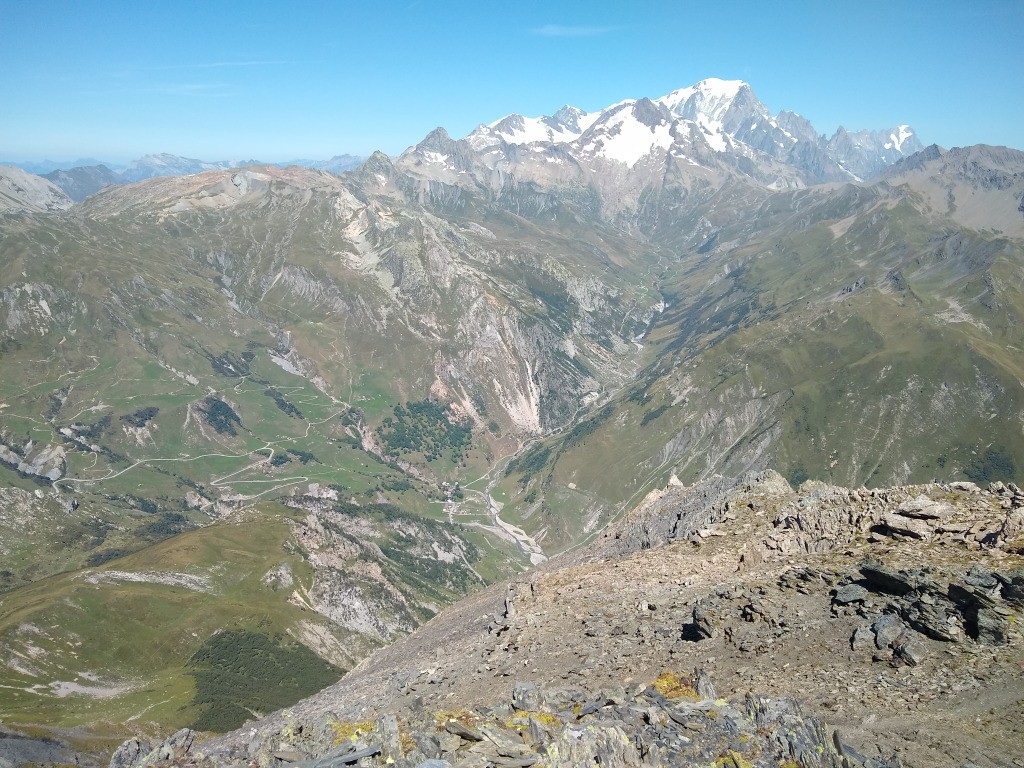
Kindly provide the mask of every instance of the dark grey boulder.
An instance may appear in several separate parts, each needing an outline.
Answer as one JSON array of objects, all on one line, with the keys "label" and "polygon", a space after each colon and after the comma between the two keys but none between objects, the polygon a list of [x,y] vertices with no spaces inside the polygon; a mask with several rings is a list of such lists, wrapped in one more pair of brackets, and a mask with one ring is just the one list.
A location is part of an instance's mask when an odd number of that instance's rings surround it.
[{"label": "dark grey boulder", "polygon": [[875,638],[875,647],[881,650],[891,648],[893,643],[900,637],[910,631],[906,624],[897,616],[893,614],[884,614],[877,619],[872,626]]},{"label": "dark grey boulder", "polygon": [[682,636],[683,640],[700,641],[713,638],[715,629],[710,613],[703,604],[699,603],[692,609],[692,622],[683,626]]},{"label": "dark grey boulder", "polygon": [[833,602],[838,605],[846,605],[854,603],[861,603],[865,601],[869,594],[868,590],[859,584],[851,583],[838,588],[833,598]]},{"label": "dark grey boulder", "polygon": [[928,656],[928,651],[924,643],[919,640],[915,637],[911,637],[904,635],[895,642],[894,649],[894,661],[905,663],[912,666],[916,666],[924,661]]},{"label": "dark grey boulder", "polygon": [[949,642],[955,642],[962,639],[961,619],[954,604],[944,596],[936,596],[926,592],[921,598],[901,608],[900,614],[907,624],[915,630],[933,639]]},{"label": "dark grey boulder", "polygon": [[866,587],[873,592],[880,592],[900,596],[913,591],[919,586],[915,575],[909,572],[890,568],[877,561],[867,560],[860,567],[860,571],[863,577]]},{"label": "dark grey boulder", "polygon": [[1002,604],[1002,600],[991,596],[975,587],[956,584],[951,584],[949,588],[949,596],[958,607],[963,617],[965,629],[968,635],[981,644],[997,646],[1007,644],[1009,628],[1009,612]]},{"label": "dark grey boulder", "polygon": [[875,634],[871,626],[866,624],[857,627],[851,638],[851,649],[856,651],[865,650],[872,650],[875,646]]}]

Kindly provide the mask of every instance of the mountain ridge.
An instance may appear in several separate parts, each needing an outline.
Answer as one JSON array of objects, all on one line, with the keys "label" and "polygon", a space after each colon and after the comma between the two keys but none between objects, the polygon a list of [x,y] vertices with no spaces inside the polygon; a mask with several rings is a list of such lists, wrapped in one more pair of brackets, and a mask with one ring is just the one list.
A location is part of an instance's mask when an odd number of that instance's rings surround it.
[{"label": "mountain ridge", "polygon": [[[829,140],[817,135],[807,119],[786,110],[773,117],[746,82],[709,78],[657,98],[620,101],[604,109],[589,113],[567,104],[550,116],[529,118],[513,113],[474,130],[463,139],[476,149],[485,149],[497,141],[519,146],[539,142],[566,146],[582,140],[584,133],[619,113],[597,144],[584,142],[571,154],[582,157],[607,156],[633,165],[650,152],[666,148],[669,142],[699,157],[705,144],[712,152],[732,154],[750,160],[757,155],[798,169],[797,177],[778,176],[778,169],[770,170],[764,182],[791,185],[851,179],[864,180],[893,162],[924,147],[906,124],[883,130],[848,131],[841,126]],[[293,164],[340,173],[357,167],[365,158],[343,154],[327,160],[299,160],[271,163],[248,160],[206,161],[163,153],[149,154],[113,171],[101,163],[63,168],[51,163],[21,165],[44,172],[77,201],[101,188],[104,183],[133,182],[157,176],[180,176],[210,170],[269,164],[283,167]],[[656,134],[651,140],[636,132],[634,122],[622,119],[622,108],[631,106],[647,117],[633,117]],[[654,114],[669,122],[681,121],[691,126],[690,136],[669,136]],[[627,140],[611,141],[625,129],[631,135]]]},{"label": "mountain ridge", "polygon": [[[650,141],[636,135],[640,143],[613,156],[632,165],[670,140],[668,134],[658,134],[655,114],[669,121],[677,120],[693,126],[713,151],[751,157],[753,152],[796,164],[805,174],[803,183],[867,178],[898,159],[924,148],[913,132],[906,124],[890,130],[848,132],[842,127],[828,140],[818,135],[807,120],[794,113],[784,111],[773,117],[746,82],[710,78],[655,99],[626,100],[590,114],[568,105],[550,117],[530,118],[512,114],[474,130],[464,139],[476,149],[485,150],[496,142],[524,145],[538,142],[563,145],[580,142],[577,154],[594,154],[593,144],[583,141],[583,135],[625,108],[639,109],[647,117],[634,117],[655,134]],[[831,163],[831,167],[816,167],[801,159],[812,152],[820,153]],[[792,134],[782,123],[798,132]]]}]

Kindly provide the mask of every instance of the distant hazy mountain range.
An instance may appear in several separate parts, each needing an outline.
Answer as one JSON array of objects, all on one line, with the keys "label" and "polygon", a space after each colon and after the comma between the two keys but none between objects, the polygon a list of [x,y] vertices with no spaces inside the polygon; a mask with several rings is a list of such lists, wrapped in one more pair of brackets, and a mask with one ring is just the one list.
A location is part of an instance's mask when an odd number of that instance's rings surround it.
[{"label": "distant hazy mountain range", "polygon": [[[147,155],[122,167],[92,159],[86,159],[63,163],[50,161],[34,162],[0,162],[0,167],[16,167],[33,174],[38,174],[54,183],[74,202],[80,201],[109,185],[134,182],[156,177],[188,175],[205,171],[266,164],[254,159],[210,162],[163,153]],[[293,165],[340,173],[358,166],[365,158],[344,154],[335,156],[328,160],[301,159],[269,164],[281,168]]]},{"label": "distant hazy mountain range", "polygon": [[[657,162],[666,155],[694,157],[710,152],[719,155],[719,160],[775,185],[790,186],[826,181],[864,180],[892,163],[924,148],[913,130],[905,124],[882,130],[848,131],[841,126],[831,138],[819,135],[807,119],[787,110],[773,116],[745,82],[708,79],[656,99],[626,100],[590,114],[568,104],[549,117],[529,118],[515,113],[476,129],[466,139],[473,149],[501,152],[500,146],[533,146],[536,153],[547,144],[554,154],[536,160],[556,164],[562,151],[578,162],[589,159],[624,163],[632,169],[641,159]],[[50,161],[5,163],[48,178],[76,202],[109,185],[163,176],[182,176],[206,171],[267,164],[282,167],[293,165],[339,173],[357,167],[366,158],[345,154],[326,160],[301,159],[271,163],[252,160],[206,161],[164,153],[147,155],[122,167],[90,158],[62,163]]]}]

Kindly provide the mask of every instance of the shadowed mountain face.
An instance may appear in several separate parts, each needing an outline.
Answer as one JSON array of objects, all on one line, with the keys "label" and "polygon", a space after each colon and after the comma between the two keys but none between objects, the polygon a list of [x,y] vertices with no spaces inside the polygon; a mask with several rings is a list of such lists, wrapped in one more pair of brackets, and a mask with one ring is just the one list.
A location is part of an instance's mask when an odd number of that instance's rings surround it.
[{"label": "shadowed mountain face", "polygon": [[124,179],[119,175],[103,165],[77,167],[66,170],[56,170],[44,176],[59,187],[75,202],[79,202],[109,185],[124,183]]},{"label": "shadowed mountain face", "polygon": [[[770,115],[745,84],[708,81],[658,99],[631,100],[590,115],[569,107],[540,120],[511,116],[456,141],[440,128],[394,161],[378,153],[344,176],[309,168],[226,168],[105,188],[62,213],[33,208],[0,217],[0,470],[4,483],[1,589],[11,610],[0,622],[0,643],[17,662],[9,689],[21,722],[34,715],[39,685],[51,720],[72,726],[146,707],[146,680],[167,693],[147,716],[164,727],[188,725],[199,712],[190,661],[218,629],[260,634],[253,646],[284,654],[298,642],[341,670],[411,629],[469,590],[592,538],[657,487],[772,468],[795,485],[812,477],[854,487],[950,480],[1019,480],[1024,466],[1021,314],[1024,309],[1024,155],[1005,148],[925,149],[864,183],[854,149],[877,145],[883,166],[916,146],[906,129],[825,142],[797,114]],[[141,605],[162,604],[145,633],[111,628],[106,651],[65,648],[55,639],[73,631],[90,644],[108,602]],[[96,709],[82,711],[60,686],[84,670]],[[174,636],[180,653],[160,655],[162,638]]]}]

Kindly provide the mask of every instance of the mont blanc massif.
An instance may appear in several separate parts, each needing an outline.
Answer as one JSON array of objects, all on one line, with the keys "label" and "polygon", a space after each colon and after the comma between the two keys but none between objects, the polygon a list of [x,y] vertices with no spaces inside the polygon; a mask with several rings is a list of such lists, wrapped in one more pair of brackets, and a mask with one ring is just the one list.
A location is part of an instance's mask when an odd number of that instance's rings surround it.
[{"label": "mont blanc massif", "polygon": [[0,766],[500,766],[1024,766],[1024,424],[1024,152],[997,146],[925,147],[910,126],[822,135],[798,113],[771,114],[744,82],[709,79],[656,99],[627,100],[590,114],[570,106],[542,119],[511,115],[455,140],[440,127],[403,153],[279,166],[147,157],[120,171],[97,165],[36,174],[0,167]]}]

